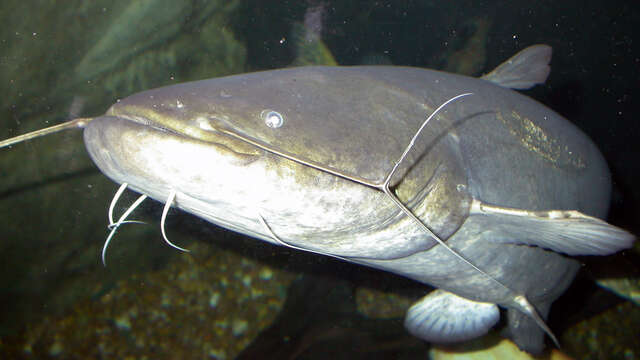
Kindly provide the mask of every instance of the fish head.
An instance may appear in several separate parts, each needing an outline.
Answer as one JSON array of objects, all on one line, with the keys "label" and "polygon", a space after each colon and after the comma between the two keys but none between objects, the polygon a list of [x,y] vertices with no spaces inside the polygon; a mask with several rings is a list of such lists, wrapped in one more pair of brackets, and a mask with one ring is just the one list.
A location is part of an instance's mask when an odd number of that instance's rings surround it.
[{"label": "fish head", "polygon": [[[406,93],[383,84],[373,84],[367,73],[342,72],[337,68],[301,68],[254,73],[176,85],[138,93],[113,105],[104,116],[93,120],[85,129],[85,143],[93,160],[108,177],[162,202],[171,190],[176,191],[176,206],[225,227],[269,241],[274,239],[257,220],[263,215],[279,236],[336,253],[364,256],[396,256],[429,248],[435,243],[409,220],[376,186],[382,184],[424,118],[426,109]],[[430,134],[399,170],[391,184],[401,200],[418,207],[427,220],[437,224],[436,230],[448,237],[466,218],[470,197],[464,190],[466,178],[448,142],[433,144],[442,134]],[[372,250],[369,235],[387,242],[379,250]],[[414,240],[399,239],[400,244],[387,240],[400,232]],[[363,235],[362,245],[354,245],[353,236]],[[368,86],[368,92],[363,96],[363,84]]]}]

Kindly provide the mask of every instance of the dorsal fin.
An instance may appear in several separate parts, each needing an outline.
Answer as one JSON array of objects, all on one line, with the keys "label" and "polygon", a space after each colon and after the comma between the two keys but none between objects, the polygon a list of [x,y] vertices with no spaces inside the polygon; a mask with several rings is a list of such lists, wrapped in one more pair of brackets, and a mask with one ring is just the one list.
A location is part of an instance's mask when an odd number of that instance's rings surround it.
[{"label": "dorsal fin", "polygon": [[480,77],[503,87],[514,89],[528,89],[534,86],[545,82],[550,72],[549,62],[551,61],[552,49],[549,45],[541,44],[530,46],[522,50],[501,64],[489,73]]}]

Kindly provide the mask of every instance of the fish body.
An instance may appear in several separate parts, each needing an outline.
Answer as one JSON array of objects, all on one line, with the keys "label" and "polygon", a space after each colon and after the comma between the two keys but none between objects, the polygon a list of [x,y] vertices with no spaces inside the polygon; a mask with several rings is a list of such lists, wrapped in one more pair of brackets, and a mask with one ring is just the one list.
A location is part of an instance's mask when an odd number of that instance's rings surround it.
[{"label": "fish body", "polygon": [[[609,170],[602,156],[587,136],[561,116],[533,100],[496,83],[490,76],[480,79],[431,70],[390,66],[358,66],[354,67],[301,67],[237,75],[176,85],[142,92],[123,99],[88,124],[83,135],[89,154],[101,171],[112,179],[163,203],[175,191],[172,205],[218,225],[272,243],[328,255],[402,275],[439,288],[438,293],[427,297],[410,310],[405,324],[411,333],[430,341],[457,341],[481,335],[498,320],[496,304],[508,309],[508,333],[521,348],[534,352],[542,350],[544,333],[531,315],[523,311],[514,294],[523,294],[543,318],[553,301],[568,288],[578,269],[578,263],[562,253],[585,254],[572,232],[559,243],[554,234],[574,225],[565,213],[553,224],[549,210],[573,210],[596,222],[607,215],[610,192]],[[474,93],[446,106],[434,116],[389,181],[394,195],[447,245],[439,244],[379,189],[426,117],[449,98],[468,92]],[[590,253],[606,254],[628,246],[633,238],[620,232],[603,235],[605,242]],[[468,261],[472,266],[454,255],[453,251]]]}]

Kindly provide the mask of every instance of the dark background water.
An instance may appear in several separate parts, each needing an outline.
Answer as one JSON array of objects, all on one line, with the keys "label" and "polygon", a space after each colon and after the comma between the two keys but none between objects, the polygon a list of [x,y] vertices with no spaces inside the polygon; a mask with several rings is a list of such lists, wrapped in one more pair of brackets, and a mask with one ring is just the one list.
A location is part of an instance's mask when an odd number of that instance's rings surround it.
[{"label": "dark background water", "polygon": [[[546,84],[525,92],[564,116],[589,135],[602,151],[611,169],[613,183],[610,222],[640,234],[640,164],[640,127],[634,117],[639,113],[640,51],[637,29],[640,18],[640,3],[632,1],[270,1],[79,1],[58,2],[5,0],[0,7],[0,135],[1,139],[74,117],[100,114],[118,99],[148,88],[185,81],[288,66],[301,55],[293,24],[302,23],[312,7],[322,15],[309,20],[339,65],[353,65],[374,61],[409,66],[468,71],[474,76],[488,71],[524,47],[540,42],[553,46],[552,72]],[[37,323],[44,316],[60,316],[87,299],[99,299],[124,279],[164,268],[178,255],[164,248],[155,226],[133,227],[121,232],[109,253],[114,265],[104,269],[99,262],[99,251],[106,233],[106,209],[116,186],[101,175],[86,156],[79,133],[68,133],[20,145],[0,151],[0,259],[1,283],[0,335],[15,336],[27,324]],[[276,251],[274,259],[254,253],[273,253],[269,247],[220,231],[189,216],[176,214],[169,224],[181,241],[218,243],[236,253],[300,273],[321,273],[347,287],[378,282],[379,276],[402,287],[416,286],[392,277],[308,255]],[[619,277],[638,277],[637,256],[631,252],[611,259],[585,259],[586,274],[552,310],[552,327],[562,330],[619,305],[621,300],[603,294],[588,275],[623,264]],[[590,355],[616,357],[615,348],[597,342]],[[141,212],[148,222],[157,224],[159,205],[149,204]],[[620,330],[631,337],[639,331],[637,320]],[[378,325],[352,320],[368,330]],[[290,312],[309,311],[303,307]],[[330,282],[318,286],[333,287]]]}]

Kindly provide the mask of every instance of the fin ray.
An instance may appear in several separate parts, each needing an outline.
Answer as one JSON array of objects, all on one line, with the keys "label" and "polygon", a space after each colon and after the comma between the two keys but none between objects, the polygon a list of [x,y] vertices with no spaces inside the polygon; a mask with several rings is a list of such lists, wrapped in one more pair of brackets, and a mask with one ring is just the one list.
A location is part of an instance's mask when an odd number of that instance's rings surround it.
[{"label": "fin ray", "polygon": [[448,343],[468,340],[485,334],[499,321],[499,310],[495,304],[477,302],[466,299],[444,290],[438,289],[428,294],[412,306],[407,313],[404,324],[408,331],[413,335],[429,342],[440,343]]},{"label": "fin ray", "polygon": [[481,78],[507,88],[516,89],[528,89],[534,86],[545,82],[550,72],[549,62],[551,61],[552,49],[549,45],[542,44],[530,46],[522,50],[501,64],[489,73],[482,76]]},{"label": "fin ray", "polygon": [[635,236],[625,230],[609,224],[603,220],[575,211],[552,210],[548,211],[531,211],[501,207],[482,203],[477,200],[473,201],[471,215],[481,214],[491,219],[491,232],[496,235],[491,239],[498,242],[531,245],[570,255],[608,255],[632,246]]}]

